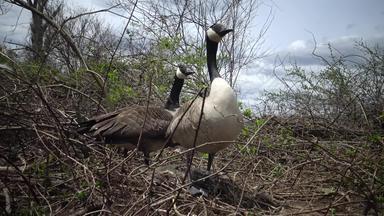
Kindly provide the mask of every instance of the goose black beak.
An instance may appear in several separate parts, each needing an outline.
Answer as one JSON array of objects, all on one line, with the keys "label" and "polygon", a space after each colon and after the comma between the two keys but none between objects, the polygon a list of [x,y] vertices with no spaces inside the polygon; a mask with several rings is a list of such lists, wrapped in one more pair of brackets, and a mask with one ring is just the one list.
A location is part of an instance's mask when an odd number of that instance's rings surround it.
[{"label": "goose black beak", "polygon": [[183,73],[187,76],[194,74],[196,72],[194,70],[189,68],[190,69],[188,69]]},{"label": "goose black beak", "polygon": [[233,29],[226,29],[220,32],[219,33],[220,36],[223,37],[227,34],[233,31]]},{"label": "goose black beak", "polygon": [[182,63],[179,63],[178,66],[181,72],[188,77],[190,75],[194,74],[195,72],[195,71],[191,65],[187,65]]},{"label": "goose black beak", "polygon": [[213,24],[211,27],[216,33],[220,35],[220,37],[223,37],[230,32],[234,31],[233,30],[233,29],[228,28],[222,24],[220,23],[215,23],[217,24]]}]

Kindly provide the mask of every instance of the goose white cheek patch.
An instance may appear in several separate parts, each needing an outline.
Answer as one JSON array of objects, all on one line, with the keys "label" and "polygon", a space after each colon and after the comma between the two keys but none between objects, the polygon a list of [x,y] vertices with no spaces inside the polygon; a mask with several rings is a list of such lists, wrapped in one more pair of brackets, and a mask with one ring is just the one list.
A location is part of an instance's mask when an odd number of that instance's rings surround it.
[{"label": "goose white cheek patch", "polygon": [[210,28],[207,30],[207,35],[209,39],[215,42],[219,43],[221,40],[221,36],[215,32],[215,31]]},{"label": "goose white cheek patch", "polygon": [[181,72],[179,68],[177,68],[176,75],[179,79],[185,79],[188,77],[183,73]]}]

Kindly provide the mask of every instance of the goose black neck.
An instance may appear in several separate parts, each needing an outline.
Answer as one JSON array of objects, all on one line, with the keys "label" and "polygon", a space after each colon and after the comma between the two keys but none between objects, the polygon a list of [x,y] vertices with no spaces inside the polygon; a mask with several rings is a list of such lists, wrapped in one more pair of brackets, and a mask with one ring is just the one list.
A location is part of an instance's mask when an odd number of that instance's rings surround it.
[{"label": "goose black neck", "polygon": [[215,78],[220,77],[220,75],[217,68],[217,63],[216,56],[218,48],[218,43],[210,40],[207,36],[206,38],[207,57],[207,61],[208,70],[209,74],[211,83]]},{"label": "goose black neck", "polygon": [[165,104],[165,108],[169,110],[173,110],[176,108],[180,107],[179,102],[180,93],[184,83],[184,79],[182,79],[178,78],[175,74],[174,81],[174,82],[172,86],[170,94]]}]

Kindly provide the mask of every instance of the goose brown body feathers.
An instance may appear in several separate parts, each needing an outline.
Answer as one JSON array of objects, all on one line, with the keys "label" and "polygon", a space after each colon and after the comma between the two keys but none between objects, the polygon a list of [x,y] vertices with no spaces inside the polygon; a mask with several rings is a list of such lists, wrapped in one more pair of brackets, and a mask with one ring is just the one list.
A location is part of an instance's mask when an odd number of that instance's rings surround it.
[{"label": "goose brown body feathers", "polygon": [[[101,116],[97,119],[101,120],[95,120],[95,124],[91,127],[90,131],[93,132],[94,131],[93,135],[96,136],[100,135],[100,136],[112,139],[111,137],[119,138],[130,137],[138,137],[142,130],[142,136],[156,138],[164,136],[167,127],[172,118],[172,114],[164,109],[157,107],[148,107],[148,111],[146,106],[133,105],[117,111],[112,114],[106,114],[106,116]],[[144,122],[144,118],[146,118],[145,125]]]},{"label": "goose brown body feathers", "polygon": [[[228,28],[221,24],[214,24],[206,31],[207,66],[210,79],[210,88],[209,95],[204,98],[200,97],[194,101],[183,105],[175,115],[168,129],[167,134],[173,133],[172,141],[184,147],[189,148],[202,145],[195,150],[209,154],[208,161],[207,170],[210,170],[215,154],[225,148],[231,143],[235,141],[240,133],[243,126],[243,118],[238,106],[237,99],[234,91],[227,81],[221,78],[217,66],[217,56],[218,44],[225,35],[233,30]],[[198,134],[196,137],[196,131],[200,124]],[[190,103],[193,103],[188,111],[187,109]],[[203,105],[203,114],[200,113]],[[191,158],[192,154],[187,156]],[[199,120],[202,114],[201,121]],[[195,143],[195,137],[197,138]]]},{"label": "goose brown body feathers", "polygon": [[168,126],[173,117],[171,113],[163,108],[157,107],[148,107],[148,111],[146,106],[133,105],[122,109],[93,118],[88,121],[83,123],[84,130],[78,132],[90,132],[95,137],[103,137],[105,144],[110,144],[122,146],[130,150],[135,149],[139,140],[140,133],[142,133],[141,143],[138,150],[143,151],[146,156],[151,152],[156,151],[162,148],[165,143],[167,146],[175,146],[171,143],[166,143],[165,133]]},{"label": "goose brown body feathers", "polygon": [[[226,86],[220,86],[219,89],[222,94],[218,95],[215,94],[214,89],[211,89],[211,92],[209,96],[205,98],[203,113],[196,142],[196,146],[209,143],[196,149],[198,151],[213,154],[224,149],[234,141],[241,131],[243,124],[242,114],[238,108],[236,103],[228,103],[226,102],[236,101],[236,97],[231,89],[226,89]],[[182,105],[177,111],[173,120],[168,128],[167,134],[170,135],[175,130],[172,140],[186,148],[190,148],[194,147],[194,137],[198,126],[201,113],[201,109],[204,99],[201,96],[194,101],[190,101]],[[219,79],[214,79],[215,84],[222,81]],[[221,104],[222,100],[226,103]],[[191,106],[190,103],[194,103]],[[184,116],[182,115],[186,112]]]},{"label": "goose brown body feathers", "polygon": [[104,139],[104,143],[122,146],[129,150],[137,148],[144,153],[145,159],[145,163],[148,164],[149,153],[164,148],[162,147],[175,146],[172,142],[167,142],[166,133],[168,127],[173,117],[173,115],[179,107],[179,97],[184,83],[184,79],[189,75],[194,74],[186,65],[179,65],[170,94],[164,106],[148,106],[132,105],[119,110],[94,117],[85,122],[80,123],[80,126],[78,130],[79,133],[90,133],[95,137],[100,137]]}]

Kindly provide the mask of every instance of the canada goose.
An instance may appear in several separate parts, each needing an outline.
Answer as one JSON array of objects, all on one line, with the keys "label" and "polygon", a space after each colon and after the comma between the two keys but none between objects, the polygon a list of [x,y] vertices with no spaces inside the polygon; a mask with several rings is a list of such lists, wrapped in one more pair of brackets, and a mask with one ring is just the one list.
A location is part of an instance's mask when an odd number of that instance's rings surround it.
[{"label": "canada goose", "polygon": [[[165,135],[167,128],[179,106],[179,98],[185,79],[194,72],[191,68],[183,64],[179,64],[176,72],[171,90],[164,107],[149,106],[147,111],[147,106],[134,105],[109,113],[94,117],[85,122],[80,123],[80,127],[77,131],[80,133],[84,133],[93,132],[92,136],[99,137],[103,137],[105,144],[121,145],[129,150],[136,149],[137,145],[141,131],[143,131],[138,150],[144,152],[144,160],[145,164],[149,165],[149,153],[161,149],[167,140]],[[166,146],[175,146],[173,143],[169,142]],[[143,128],[144,119],[146,118],[144,127]]]},{"label": "canada goose", "polygon": [[[227,29],[223,24],[214,24],[207,30],[206,35],[207,63],[211,84],[210,85],[210,93],[205,99],[202,119],[200,125],[200,129],[196,141],[196,146],[209,142],[214,144],[208,144],[195,149],[200,152],[209,153],[207,170],[210,171],[214,156],[219,151],[227,147],[233,141],[237,138],[241,131],[243,126],[243,118],[239,109],[235,93],[227,81],[220,77],[216,61],[216,55],[219,43],[223,37],[233,29]],[[198,126],[201,109],[204,99],[200,97],[195,100],[188,102],[182,105],[175,115],[167,131],[168,136],[173,133],[172,141],[186,148],[193,148],[196,131]],[[188,110],[188,108],[191,102],[193,103]],[[185,111],[184,117],[182,117]]]}]

